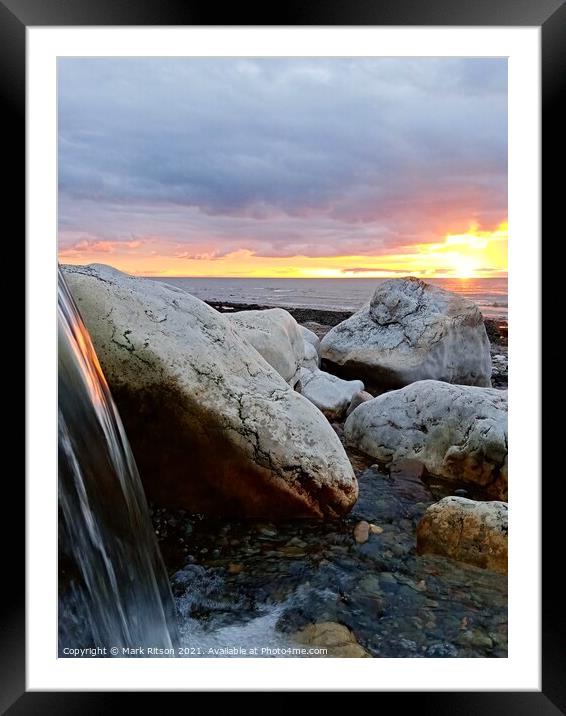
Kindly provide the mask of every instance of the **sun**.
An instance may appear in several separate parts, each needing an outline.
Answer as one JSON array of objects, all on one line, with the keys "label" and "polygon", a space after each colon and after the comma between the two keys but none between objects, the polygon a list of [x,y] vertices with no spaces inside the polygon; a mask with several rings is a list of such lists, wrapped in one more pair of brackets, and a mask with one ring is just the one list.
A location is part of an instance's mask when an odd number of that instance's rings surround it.
[{"label": "sun", "polygon": [[468,279],[472,278],[476,275],[477,261],[472,257],[459,254],[454,254],[451,260],[454,276],[460,279]]}]

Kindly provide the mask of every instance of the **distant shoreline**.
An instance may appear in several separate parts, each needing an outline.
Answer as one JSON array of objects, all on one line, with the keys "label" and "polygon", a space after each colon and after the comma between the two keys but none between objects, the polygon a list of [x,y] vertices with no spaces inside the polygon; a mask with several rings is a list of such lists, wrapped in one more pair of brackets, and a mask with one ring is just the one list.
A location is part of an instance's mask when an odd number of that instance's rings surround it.
[{"label": "distant shoreline", "polygon": [[[282,308],[287,311],[301,324],[313,322],[332,327],[348,319],[356,311],[343,311],[305,307],[288,306],[284,305],[277,306],[253,303],[218,301],[208,300],[204,302],[221,313],[228,313],[249,310],[265,310],[275,308]],[[502,338],[507,338],[508,320],[504,317],[483,318],[490,341],[497,342]]]},{"label": "distant shoreline", "polygon": [[[230,310],[243,310],[252,306],[256,308],[281,307],[291,312],[298,311],[301,317],[296,320],[320,320],[304,318],[310,311],[317,312],[329,326],[346,319],[369,301],[377,286],[382,284],[384,280],[363,278],[349,279],[260,279],[256,278],[242,279],[200,279],[155,277],[150,280],[172,284],[216,307],[224,305]],[[500,279],[471,280],[467,282],[437,279],[429,281],[434,285],[462,296],[474,302],[486,319],[507,320],[508,289],[507,281]]]}]

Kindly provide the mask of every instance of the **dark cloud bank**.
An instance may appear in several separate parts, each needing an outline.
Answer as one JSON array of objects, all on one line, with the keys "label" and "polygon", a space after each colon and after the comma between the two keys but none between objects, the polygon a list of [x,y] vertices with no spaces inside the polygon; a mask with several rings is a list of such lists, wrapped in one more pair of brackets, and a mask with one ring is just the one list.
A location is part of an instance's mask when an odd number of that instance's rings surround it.
[{"label": "dark cloud bank", "polygon": [[465,230],[471,220],[489,229],[507,216],[507,61],[500,59],[66,59],[59,60],[59,146],[60,234],[62,247],[100,242],[163,242],[164,252],[188,257],[219,256],[244,247],[262,256],[379,254],[418,242],[438,240],[440,231]]}]

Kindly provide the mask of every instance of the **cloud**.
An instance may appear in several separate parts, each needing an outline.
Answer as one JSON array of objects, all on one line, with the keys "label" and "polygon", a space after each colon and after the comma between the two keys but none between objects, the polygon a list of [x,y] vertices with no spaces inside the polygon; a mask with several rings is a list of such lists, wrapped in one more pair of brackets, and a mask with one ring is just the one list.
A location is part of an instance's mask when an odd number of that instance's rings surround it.
[{"label": "cloud", "polygon": [[[375,255],[411,244],[436,240],[443,231],[464,231],[472,220],[489,230],[505,218],[507,210],[507,73],[504,59],[329,59],[63,58],[59,60],[59,140],[60,240],[63,251],[82,251],[75,238],[81,233],[90,236],[87,248],[102,252],[131,248],[170,255],[209,258],[245,249],[259,256]],[[130,248],[125,242],[133,235],[142,237],[143,245]]]},{"label": "cloud", "polygon": [[347,275],[361,275],[365,274],[370,273],[374,274],[378,272],[383,274],[400,275],[405,275],[407,271],[401,270],[385,269],[379,266],[375,266],[371,267],[355,267],[343,269],[341,271],[342,274]]},{"label": "cloud", "polygon": [[92,239],[83,238],[76,241],[68,241],[61,246],[59,251],[60,257],[70,257],[80,255],[86,252],[91,253],[112,253],[116,250],[124,251],[137,249],[142,246],[145,242],[141,240],[123,241],[115,241]]}]

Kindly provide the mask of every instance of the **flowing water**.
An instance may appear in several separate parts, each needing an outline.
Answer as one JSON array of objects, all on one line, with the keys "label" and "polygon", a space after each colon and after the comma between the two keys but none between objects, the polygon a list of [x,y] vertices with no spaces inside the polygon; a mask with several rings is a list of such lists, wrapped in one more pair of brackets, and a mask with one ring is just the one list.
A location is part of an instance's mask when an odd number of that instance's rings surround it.
[{"label": "flowing water", "polygon": [[[463,488],[472,499],[486,499],[482,494],[458,483],[448,483],[432,478],[418,479],[406,474],[388,474],[363,455],[349,452],[359,482],[360,496],[351,513],[343,519],[327,521],[298,520],[274,523],[214,519],[154,508],[153,517],[170,574],[181,623],[181,643],[186,657],[294,656],[289,650],[297,647],[296,633],[313,622],[336,622],[347,626],[370,656],[400,658],[507,657],[507,576],[434,555],[417,555],[415,528],[430,504]],[[384,530],[361,545],[353,537],[354,526],[363,518]]]},{"label": "flowing water", "polygon": [[70,648],[96,647],[110,649],[143,647],[170,650],[177,642],[175,607],[138,473],[125,433],[89,336],[63,279],[60,274],[58,291],[59,429],[59,654],[66,657]]}]

